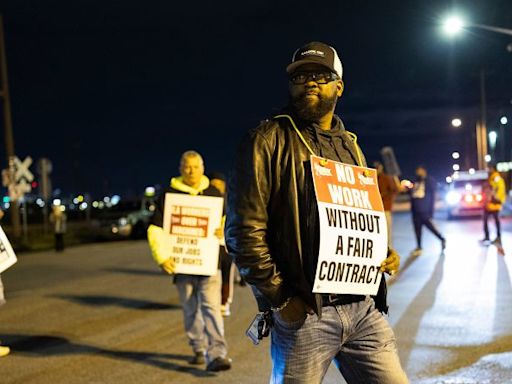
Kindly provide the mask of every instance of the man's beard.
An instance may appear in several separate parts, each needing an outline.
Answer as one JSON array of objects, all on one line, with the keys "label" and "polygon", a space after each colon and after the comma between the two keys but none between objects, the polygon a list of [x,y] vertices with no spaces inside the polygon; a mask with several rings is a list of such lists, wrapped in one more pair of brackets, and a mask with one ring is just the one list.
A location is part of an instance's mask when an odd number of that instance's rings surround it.
[{"label": "man's beard", "polygon": [[298,116],[303,120],[317,122],[323,117],[334,109],[337,101],[337,96],[335,93],[332,97],[328,97],[317,95],[318,99],[318,102],[313,104],[306,97],[306,93],[304,93],[295,98],[291,99],[291,105]]}]

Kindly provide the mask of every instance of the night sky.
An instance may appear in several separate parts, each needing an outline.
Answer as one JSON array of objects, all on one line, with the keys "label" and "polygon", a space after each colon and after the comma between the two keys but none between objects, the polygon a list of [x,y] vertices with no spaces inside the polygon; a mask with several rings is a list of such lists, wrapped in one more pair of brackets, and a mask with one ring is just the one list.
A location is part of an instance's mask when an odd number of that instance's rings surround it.
[{"label": "night sky", "polygon": [[[488,127],[495,127],[500,116],[506,114],[512,122],[512,54],[505,49],[512,37],[473,29],[454,39],[447,39],[440,31],[440,20],[452,9],[459,9],[470,22],[512,28],[512,0],[450,1],[445,0],[353,1],[175,1],[89,0],[60,1],[6,0],[1,3],[4,18],[15,143],[18,157],[49,158],[53,163],[52,183],[66,193],[90,192],[94,195],[120,193],[141,193],[146,185],[165,184],[178,173],[178,160],[183,151],[194,148],[204,156],[207,171],[228,171],[233,151],[243,134],[287,103],[287,80],[285,69],[295,49],[309,41],[318,40],[331,44],[337,49],[344,66],[345,93],[336,109],[348,129],[358,134],[360,143],[368,159],[377,159],[381,146],[392,145],[405,176],[411,177],[416,164],[424,163],[439,180],[451,172],[451,151],[474,147],[472,133],[479,114],[479,69],[485,67],[487,74]],[[450,126],[451,117],[460,117],[465,124],[458,131]],[[5,152],[2,134],[0,165],[6,167]]]}]

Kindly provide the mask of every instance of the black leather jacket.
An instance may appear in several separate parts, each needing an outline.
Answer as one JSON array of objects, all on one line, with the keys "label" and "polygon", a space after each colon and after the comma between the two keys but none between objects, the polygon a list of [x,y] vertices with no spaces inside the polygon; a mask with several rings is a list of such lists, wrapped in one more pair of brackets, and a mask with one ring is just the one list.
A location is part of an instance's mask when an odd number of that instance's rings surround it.
[{"label": "black leather jacket", "polygon": [[[239,269],[241,276],[251,285],[261,312],[279,306],[292,296],[300,296],[317,314],[321,314],[321,296],[312,292],[318,249],[318,229],[313,230],[310,221],[311,213],[317,217],[319,211],[312,212],[313,203],[316,208],[316,202],[310,168],[310,153],[287,118],[275,118],[262,123],[248,134],[240,145],[234,171],[228,185],[228,200],[225,232],[228,251]],[[343,145],[350,153],[354,159],[362,159],[363,166],[365,162],[351,134],[343,129],[342,136]],[[380,311],[387,311],[385,300],[385,282],[383,278],[376,303]],[[307,134],[305,127],[295,120],[310,146],[315,149],[314,142]],[[316,231],[315,239],[303,240]],[[312,247],[315,256],[305,248]]]}]

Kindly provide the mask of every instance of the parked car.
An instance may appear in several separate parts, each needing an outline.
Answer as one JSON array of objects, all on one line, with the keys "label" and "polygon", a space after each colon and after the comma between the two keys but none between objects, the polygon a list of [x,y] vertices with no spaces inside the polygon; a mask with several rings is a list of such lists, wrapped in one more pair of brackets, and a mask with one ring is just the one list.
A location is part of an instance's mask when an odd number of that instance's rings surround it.
[{"label": "parked car", "polygon": [[[139,203],[137,209],[127,210],[123,211],[115,221],[111,225],[111,233],[117,236],[135,239],[140,239],[145,238],[150,219],[155,209],[155,203],[153,198],[144,197]],[[118,208],[118,212],[122,210],[122,202]]]},{"label": "parked car", "polygon": [[482,215],[485,202],[484,190],[483,186],[487,182],[488,176],[487,171],[477,171],[473,172],[458,172],[449,186],[445,198],[448,210],[448,218],[478,216]]}]

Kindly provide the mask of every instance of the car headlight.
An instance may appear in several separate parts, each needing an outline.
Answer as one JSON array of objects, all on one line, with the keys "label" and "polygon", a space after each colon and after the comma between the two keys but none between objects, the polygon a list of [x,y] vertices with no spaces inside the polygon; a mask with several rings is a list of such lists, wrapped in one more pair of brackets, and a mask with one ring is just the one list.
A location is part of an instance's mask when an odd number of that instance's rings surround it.
[{"label": "car headlight", "polygon": [[461,194],[457,192],[453,191],[449,191],[451,192],[448,192],[445,199],[448,204],[451,205],[455,205],[460,202],[461,198]]}]

